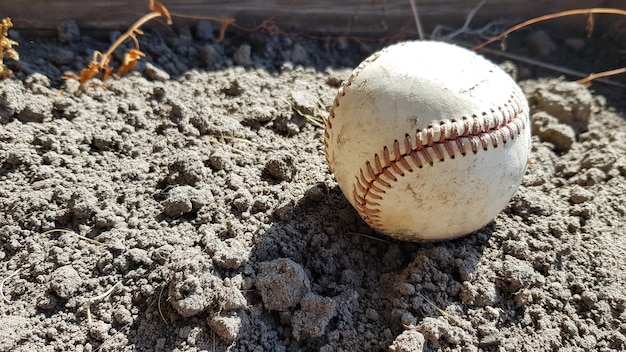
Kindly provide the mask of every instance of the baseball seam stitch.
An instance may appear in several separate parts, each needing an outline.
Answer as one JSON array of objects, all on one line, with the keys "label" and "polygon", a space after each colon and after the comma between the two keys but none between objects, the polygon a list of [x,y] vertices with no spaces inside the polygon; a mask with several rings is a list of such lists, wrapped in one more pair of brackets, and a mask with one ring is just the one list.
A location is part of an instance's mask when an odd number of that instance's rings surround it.
[{"label": "baseball seam stitch", "polygon": [[[378,207],[387,189],[407,172],[414,172],[412,164],[419,170],[427,164],[431,166],[437,161],[443,162],[447,158],[454,159],[458,153],[464,156],[470,151],[475,154],[481,149],[498,148],[499,140],[504,144],[521,134],[527,126],[527,113],[518,102],[526,100],[518,89],[513,89],[514,93],[506,103],[483,112],[479,115],[463,116],[459,119],[440,120],[439,124],[431,125],[424,129],[416,131],[414,138],[407,133],[402,140],[403,148],[400,141],[395,139],[391,151],[388,146],[383,146],[382,154],[375,153],[372,161],[367,161],[355,178],[352,193],[357,211],[368,225],[378,229],[382,228]],[[328,149],[333,120],[335,116],[334,110],[340,105],[340,98],[346,95],[346,90],[364,68],[379,57],[381,53],[376,53],[363,61],[340,86],[332,105],[328,118],[324,119],[325,126],[324,141],[327,165],[332,165],[329,161]],[[462,140],[466,140],[468,145],[464,144]]]},{"label": "baseball seam stitch", "polygon": [[352,193],[357,211],[372,228],[381,228],[382,224],[379,218],[379,207],[386,191],[407,172],[412,172],[428,165],[433,166],[435,162],[443,162],[447,159],[453,159],[460,153],[463,157],[470,152],[476,154],[483,150],[498,147],[500,143],[505,144],[519,135],[527,128],[525,120],[526,113],[517,103],[517,97],[513,96],[500,108],[484,112],[482,116],[462,117],[460,121],[454,120],[442,120],[439,125],[431,126],[415,133],[415,138],[406,133],[402,141],[395,140],[391,149],[387,146],[383,146],[382,153],[374,154],[373,160],[366,161],[355,178]]}]

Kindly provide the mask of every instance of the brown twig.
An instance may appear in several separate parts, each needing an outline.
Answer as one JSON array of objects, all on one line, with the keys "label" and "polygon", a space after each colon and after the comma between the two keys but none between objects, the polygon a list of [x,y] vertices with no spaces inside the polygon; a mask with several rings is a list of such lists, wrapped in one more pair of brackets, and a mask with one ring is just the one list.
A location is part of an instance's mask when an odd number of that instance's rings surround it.
[{"label": "brown twig", "polygon": [[626,16],[626,10],[611,8],[589,8],[587,9],[581,9],[569,10],[541,16],[530,19],[510,28],[498,35],[491,38],[485,42],[474,47],[470,50],[476,51],[496,41],[506,39],[508,35],[515,31],[533,24],[557,18],[576,15],[588,15],[588,26],[587,28],[589,35],[593,29],[593,14],[614,14]]},{"label": "brown twig", "polygon": [[[626,66],[625,68],[621,68],[602,72],[598,73],[594,73],[590,74],[586,77],[578,80],[576,82],[581,84],[588,85],[589,85],[591,81],[599,79],[599,78],[611,76],[619,74],[626,73]],[[624,87],[623,84],[622,87]]]},{"label": "brown twig", "polygon": [[117,74],[120,75],[130,71],[136,64],[137,60],[145,56],[145,54],[139,50],[139,43],[136,35],[142,35],[143,31],[139,27],[156,18],[165,17],[168,25],[172,25],[171,15],[164,5],[155,0],[150,0],[149,8],[151,12],[145,15],[138,20],[109,47],[107,51],[103,53],[95,51],[92,59],[87,68],[83,69],[79,75],[72,73],[62,76],[63,79],[72,79],[79,82],[82,90],[84,90],[85,84],[93,77],[100,75],[103,81],[107,80],[113,71],[113,68],[109,66],[114,51],[124,42],[129,39],[133,41],[135,48],[130,50],[126,53],[122,64],[118,69]]},{"label": "brown twig", "polygon": [[19,60],[19,53],[12,47],[20,44],[15,41],[8,38],[8,31],[13,25],[11,20],[8,16],[0,21],[0,78],[8,77],[12,75],[12,71],[6,67],[3,61],[5,53],[9,58],[15,60]]},{"label": "brown twig", "polygon": [[[525,27],[541,22],[562,17],[578,15],[584,15],[588,16],[587,21],[587,28],[588,36],[590,36],[594,28],[594,14],[612,14],[626,16],[626,10],[614,8],[589,8],[587,9],[577,9],[558,12],[533,18],[518,24],[510,28],[498,35],[493,37],[479,45],[473,47],[471,50],[476,51],[484,48],[495,41],[502,40],[502,48],[504,51],[504,40],[513,32]],[[619,74],[626,73],[626,68],[619,68],[599,73],[594,73],[587,75],[587,77],[580,79],[576,82],[583,84],[588,85],[592,82],[590,81],[600,78]]]},{"label": "brown twig", "polygon": [[235,18],[226,18],[207,16],[198,16],[175,13],[171,13],[172,18],[173,17],[188,19],[203,20],[218,22],[220,25],[220,33],[218,38],[214,41],[218,43],[224,39],[226,31],[230,26],[239,30],[246,32],[256,32],[262,30],[266,30],[271,35],[277,35],[281,34],[285,35],[290,33],[283,32],[276,24],[274,17],[266,20],[257,26],[249,28],[237,24]]}]

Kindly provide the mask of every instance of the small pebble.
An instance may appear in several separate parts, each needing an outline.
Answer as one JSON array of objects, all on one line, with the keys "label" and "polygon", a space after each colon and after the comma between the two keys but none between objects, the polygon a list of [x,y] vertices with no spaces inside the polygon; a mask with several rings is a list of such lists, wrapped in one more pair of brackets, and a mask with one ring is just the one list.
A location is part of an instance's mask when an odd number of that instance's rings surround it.
[{"label": "small pebble", "polygon": [[243,324],[241,318],[238,316],[235,315],[231,316],[217,316],[209,318],[208,323],[211,329],[223,340],[227,342],[231,342],[236,339]]},{"label": "small pebble", "polygon": [[145,66],[144,73],[146,77],[154,81],[165,81],[170,79],[170,75],[165,71],[158,68],[149,62],[145,64]]},{"label": "small pebble", "polygon": [[209,66],[218,63],[221,57],[221,55],[218,51],[214,45],[204,45],[200,50],[200,55],[203,63],[207,66]]},{"label": "small pebble", "polygon": [[291,181],[297,173],[297,170],[294,162],[294,158],[290,155],[285,153],[276,153],[278,154],[271,155],[265,165],[265,169],[271,177],[279,181]]},{"label": "small pebble", "polygon": [[242,44],[236,51],[233,56],[233,59],[235,63],[242,66],[246,66],[250,64],[251,62],[251,46],[247,44]]},{"label": "small pebble", "polygon": [[325,194],[324,190],[321,187],[317,186],[313,186],[306,191],[306,197],[313,201],[318,202],[324,198]]},{"label": "small pebble", "polygon": [[540,111],[532,115],[532,133],[540,137],[542,141],[550,143],[554,146],[554,150],[559,153],[565,153],[569,151],[576,140],[576,133],[572,127],[568,125],[559,122],[558,119],[542,111]]},{"label": "small pebble", "polygon": [[297,306],[305,295],[310,289],[310,282],[303,267],[299,264],[287,258],[279,258],[268,262],[260,263],[255,285],[260,294],[266,309],[280,311],[285,311],[291,307]]},{"label": "small pebble", "polygon": [[229,238],[215,245],[217,247],[212,257],[213,262],[217,267],[231,269],[236,269],[245,264],[251,252],[239,241],[233,238]]},{"label": "small pebble", "polygon": [[371,308],[367,308],[365,314],[366,312],[366,316],[369,320],[376,321],[379,319],[379,315],[377,311],[375,309]]},{"label": "small pebble", "polygon": [[37,308],[44,310],[49,310],[53,309],[56,305],[57,303],[57,299],[54,295],[47,293],[40,297],[37,301]]},{"label": "small pebble", "polygon": [[411,313],[407,311],[401,316],[401,322],[403,326],[409,326],[416,325],[417,323],[417,318]]},{"label": "small pebble", "polygon": [[421,332],[411,329],[403,331],[400,335],[396,337],[389,349],[390,352],[404,352],[423,351],[425,342],[425,339]]},{"label": "small pebble", "polygon": [[398,285],[398,289],[399,293],[405,296],[409,296],[414,294],[415,292],[415,286],[409,283],[400,283],[402,284]]},{"label": "small pebble", "polygon": [[307,62],[308,58],[308,53],[306,49],[302,46],[296,43],[291,51],[291,61],[295,63],[296,64],[303,64]]},{"label": "small pebble", "polygon": [[132,324],[133,320],[133,319],[132,315],[130,311],[124,307],[121,307],[116,310],[114,314],[114,318],[116,322],[122,325],[127,325]]},{"label": "small pebble", "polygon": [[63,299],[69,299],[77,292],[83,281],[83,280],[75,269],[71,265],[67,265],[59,268],[52,272],[50,282],[50,289],[59,297]]},{"label": "small pebble", "polygon": [[93,338],[99,341],[103,341],[108,337],[108,333],[111,327],[111,325],[102,321],[93,321],[89,326],[89,335]]},{"label": "small pebble", "polygon": [[291,318],[294,337],[298,340],[320,337],[324,335],[327,326],[330,321],[336,314],[336,309],[335,304],[332,298],[320,296],[310,292],[301,300],[301,310],[296,311]]},{"label": "small pebble", "polygon": [[573,185],[570,191],[570,202],[574,204],[578,204],[583,203],[594,198],[594,193],[580,186],[576,185]]}]

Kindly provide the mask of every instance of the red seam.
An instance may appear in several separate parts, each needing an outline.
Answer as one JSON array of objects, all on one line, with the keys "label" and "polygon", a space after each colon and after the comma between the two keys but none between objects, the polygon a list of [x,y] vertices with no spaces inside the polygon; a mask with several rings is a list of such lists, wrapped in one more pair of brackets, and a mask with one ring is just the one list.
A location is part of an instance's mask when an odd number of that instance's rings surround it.
[{"label": "red seam", "polygon": [[[365,165],[366,171],[360,170],[360,177],[356,177],[356,181],[352,192],[356,203],[355,208],[367,223],[374,228],[382,228],[378,206],[386,189],[391,188],[393,183],[406,172],[413,172],[413,167],[421,168],[428,164],[432,166],[436,160],[442,162],[448,159],[454,159],[457,154],[466,155],[467,151],[462,142],[463,137],[470,143],[472,153],[477,154],[479,149],[486,150],[499,147],[498,134],[503,144],[521,134],[526,127],[523,118],[525,112],[516,103],[516,97],[512,96],[506,104],[504,114],[499,114],[494,110],[482,115],[482,121],[475,115],[471,119],[464,117],[459,121],[453,121],[445,127],[437,130],[432,126],[424,130],[416,132],[416,138],[414,142],[409,135],[405,135],[403,142],[405,147],[401,148],[398,140],[394,140],[394,154],[392,160],[387,147],[383,147],[382,160],[378,154],[374,154],[376,169],[372,168],[368,160]],[[464,126],[463,134],[459,135],[459,124]],[[509,113],[515,111],[513,118],[506,118]],[[434,140],[436,133],[440,133],[439,139]],[[421,138],[426,139],[427,143],[422,143]],[[399,152],[404,149],[404,153]]]}]

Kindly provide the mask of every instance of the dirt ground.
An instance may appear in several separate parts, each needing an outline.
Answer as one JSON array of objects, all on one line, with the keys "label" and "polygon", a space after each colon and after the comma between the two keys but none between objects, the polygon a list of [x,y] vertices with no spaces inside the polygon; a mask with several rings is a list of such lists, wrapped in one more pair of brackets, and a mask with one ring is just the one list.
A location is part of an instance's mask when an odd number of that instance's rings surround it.
[{"label": "dirt ground", "polygon": [[[505,210],[481,230],[456,240],[429,244],[403,243],[373,232],[349,205],[324,163],[322,129],[314,123],[326,114],[339,84],[361,60],[388,42],[364,43],[342,39],[317,40],[260,33],[230,33],[224,41],[216,44],[206,27],[148,31],[140,43],[147,56],[131,74],[79,92],[75,83],[59,79],[67,71],[79,72],[88,63],[94,50],[105,50],[108,45],[65,26],[53,40],[16,35],[22,60],[8,62],[15,75],[0,82],[0,294],[0,351],[422,351],[601,351],[626,350],[626,153],[625,88],[596,84],[590,90],[552,72],[510,60],[502,65],[518,78],[532,106],[532,156],[522,185]],[[621,39],[602,32],[592,38],[549,36],[537,39],[525,30],[508,50],[544,61],[566,58],[580,70],[621,62],[619,55],[604,59]]]}]

